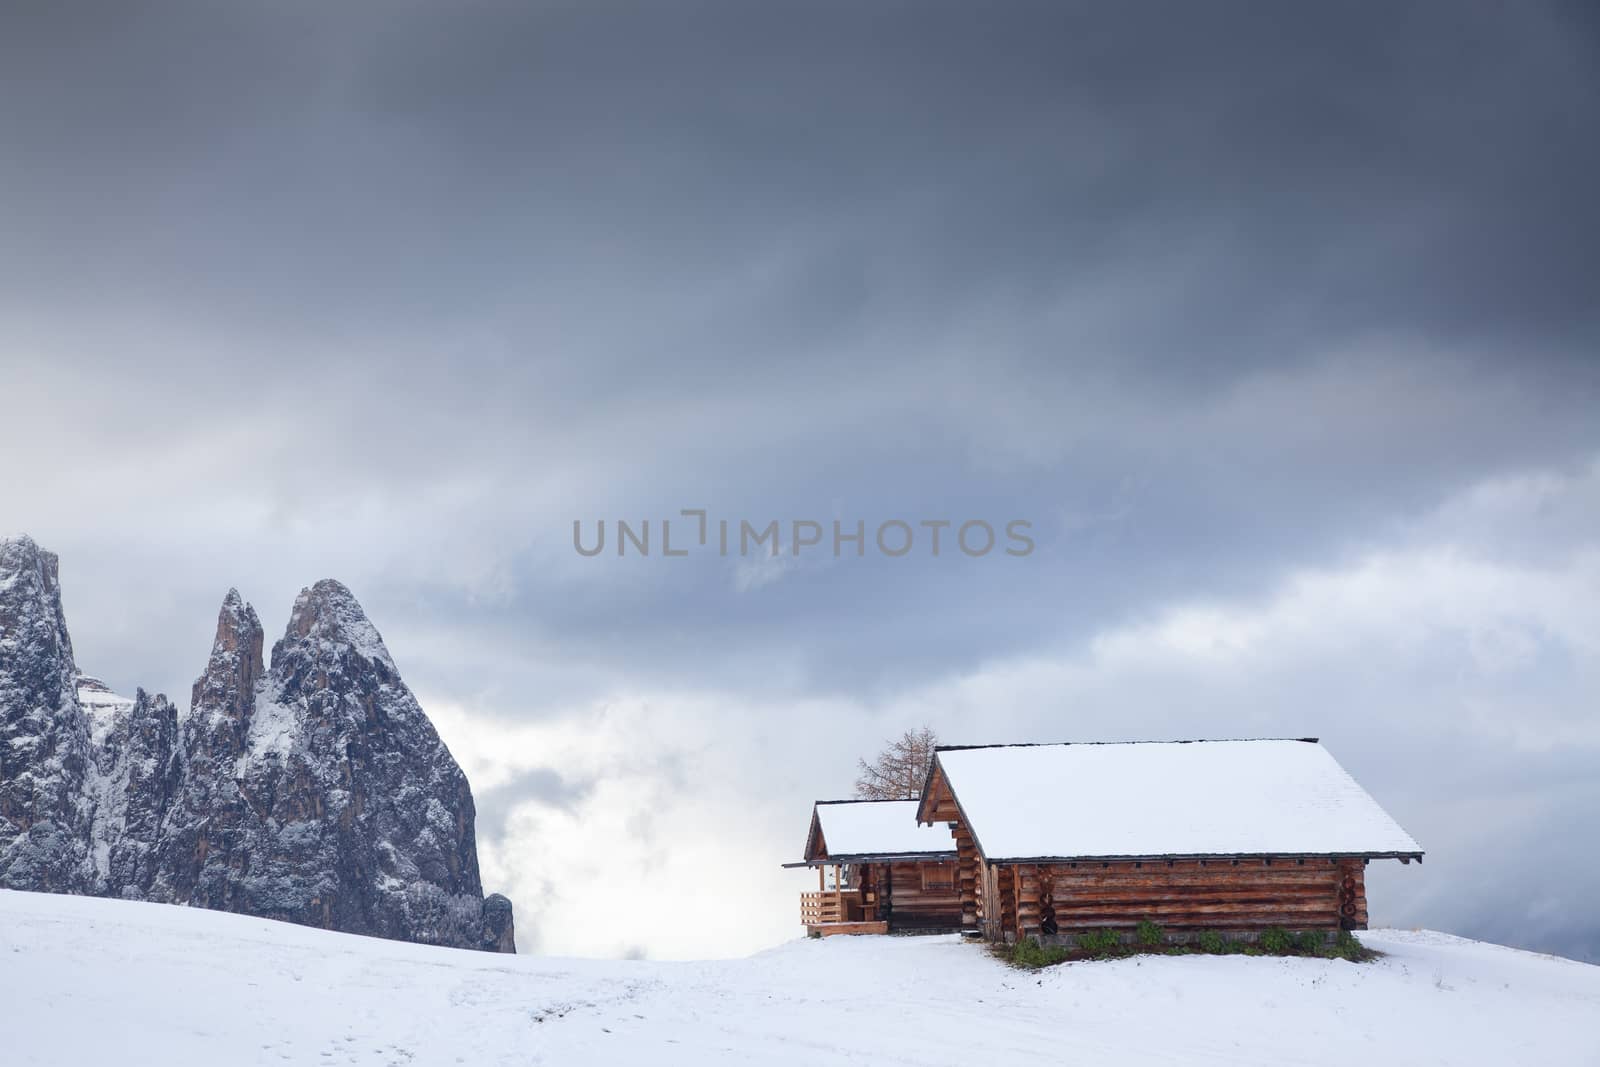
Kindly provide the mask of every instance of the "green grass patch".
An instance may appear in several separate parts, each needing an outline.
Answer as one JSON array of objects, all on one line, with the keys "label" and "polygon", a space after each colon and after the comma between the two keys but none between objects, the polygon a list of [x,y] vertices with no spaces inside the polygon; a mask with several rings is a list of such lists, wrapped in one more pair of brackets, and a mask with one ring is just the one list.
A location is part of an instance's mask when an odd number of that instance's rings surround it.
[{"label": "green grass patch", "polygon": [[1068,945],[1044,945],[1032,937],[1013,944],[991,944],[990,951],[1000,960],[1018,968],[1037,969],[1067,962],[1112,959],[1138,955],[1241,955],[1253,957],[1310,957],[1363,962],[1378,958],[1382,954],[1367,948],[1349,931],[1340,931],[1330,944],[1322,931],[1293,932],[1276,927],[1265,931],[1253,942],[1229,938],[1214,930],[1202,931],[1184,944],[1167,944],[1164,930],[1148,920],[1134,930],[1133,944],[1124,943],[1117,931],[1102,929],[1077,934]]},{"label": "green grass patch", "polygon": [[1287,931],[1280,928],[1274,927],[1263,932],[1257,942],[1263,951],[1273,954],[1285,954],[1295,947],[1291,936]]},{"label": "green grass patch", "polygon": [[1077,936],[1076,941],[1078,948],[1086,954],[1099,958],[1104,958],[1118,952],[1123,946],[1120,938],[1114,931],[1102,929],[1088,932]]},{"label": "green grass patch", "polygon": [[1295,946],[1302,954],[1311,955],[1319,954],[1324,944],[1324,936],[1315,931],[1303,931],[1293,936]]},{"label": "green grass patch", "polygon": [[1349,931],[1341,930],[1332,945],[1323,948],[1319,954],[1327,958],[1337,958],[1355,962],[1363,962],[1378,958],[1382,954],[1366,947]]},{"label": "green grass patch", "polygon": [[1073,955],[1072,950],[1064,946],[1044,946],[1036,938],[1027,938],[1010,945],[999,943],[991,944],[991,950],[997,957],[1014,966],[1027,969],[1036,969],[1068,961]]}]

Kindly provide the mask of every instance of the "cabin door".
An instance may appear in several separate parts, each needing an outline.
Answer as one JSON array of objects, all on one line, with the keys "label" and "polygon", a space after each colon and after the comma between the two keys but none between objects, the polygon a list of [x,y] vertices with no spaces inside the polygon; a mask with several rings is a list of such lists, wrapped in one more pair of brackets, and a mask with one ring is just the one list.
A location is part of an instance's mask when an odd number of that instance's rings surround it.
[{"label": "cabin door", "polygon": [[860,880],[863,921],[872,922],[877,920],[879,898],[878,893],[878,866],[874,864],[866,864],[861,867],[861,876]]}]

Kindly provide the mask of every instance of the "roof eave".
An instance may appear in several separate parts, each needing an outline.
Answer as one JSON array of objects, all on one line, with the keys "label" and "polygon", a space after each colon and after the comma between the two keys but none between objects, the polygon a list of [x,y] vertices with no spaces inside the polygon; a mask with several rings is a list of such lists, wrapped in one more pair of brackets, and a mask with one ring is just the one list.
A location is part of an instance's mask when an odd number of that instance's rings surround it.
[{"label": "roof eave", "polygon": [[953,850],[949,851],[847,854],[833,855],[820,859],[786,863],[781,865],[784,869],[833,866],[839,864],[877,862],[941,862],[956,859],[958,854]]},{"label": "roof eave", "polygon": [[916,818],[919,825],[932,825],[935,820],[923,818],[923,811],[929,800],[935,769],[938,764],[938,754],[939,750],[936,746],[933,757],[929,763],[918,799]]},{"label": "roof eave", "polygon": [[1416,860],[1420,863],[1425,855],[1424,851],[1369,851],[1301,852],[1274,851],[1250,853],[1182,853],[1103,855],[1035,856],[1005,856],[987,857],[990,863],[1033,864],[1190,861],[1232,860],[1321,859],[1389,859]]}]

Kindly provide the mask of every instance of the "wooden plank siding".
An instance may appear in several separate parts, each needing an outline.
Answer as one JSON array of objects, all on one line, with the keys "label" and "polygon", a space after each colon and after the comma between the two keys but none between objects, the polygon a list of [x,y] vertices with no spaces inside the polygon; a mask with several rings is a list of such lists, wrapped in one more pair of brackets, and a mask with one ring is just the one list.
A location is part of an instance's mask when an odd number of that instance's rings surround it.
[{"label": "wooden plank siding", "polygon": [[996,898],[999,914],[999,921],[1002,931],[1008,929],[1014,930],[1018,928],[1017,899],[1017,873],[1014,864],[996,868],[996,883],[997,893]]},{"label": "wooden plank siding", "polygon": [[935,771],[923,806],[931,823],[945,822],[949,824],[957,853],[957,888],[960,906],[960,925],[966,931],[979,932],[982,910],[980,902],[984,892],[985,869],[973,837],[962,821],[952,793],[939,774]]},{"label": "wooden plank siding", "polygon": [[962,903],[957,862],[897,862],[885,865],[881,877],[882,900],[888,905],[887,912],[892,931],[904,931],[926,929],[953,929],[962,926]]},{"label": "wooden plank siding", "polygon": [[[1368,928],[1364,856],[1301,855],[1096,859],[988,859],[937,760],[929,771],[918,814],[920,822],[948,824],[957,848],[962,929],[995,941],[1035,936],[1045,940],[1101,929],[1129,932],[1148,919],[1179,938],[1208,929],[1243,938],[1276,926],[1299,932]],[[1372,853],[1408,862],[1409,857],[1392,853]]]},{"label": "wooden plank siding", "polygon": [[1016,877],[1016,918],[1010,921],[1004,907],[992,926],[1001,938],[1048,937],[1104,928],[1130,930],[1147,919],[1176,934],[1203,930],[1258,931],[1276,926],[1294,930],[1366,929],[1367,919],[1362,859],[1310,859],[1140,861],[997,865]]},{"label": "wooden plank siding", "polygon": [[1368,920],[1364,879],[1365,861],[1359,857],[1302,857],[1006,862],[985,860],[948,784],[936,768],[930,777],[923,816],[950,823],[957,847],[963,927],[995,941],[1035,936],[1046,939],[1096,929],[1131,930],[1146,919],[1177,935],[1212,929],[1224,932],[1253,932],[1276,926],[1294,930],[1366,929]]},{"label": "wooden plank siding", "polygon": [[871,922],[842,922],[819,924],[807,924],[806,928],[808,936],[817,937],[825,937],[839,935],[880,935],[889,933],[889,924],[883,921]]}]

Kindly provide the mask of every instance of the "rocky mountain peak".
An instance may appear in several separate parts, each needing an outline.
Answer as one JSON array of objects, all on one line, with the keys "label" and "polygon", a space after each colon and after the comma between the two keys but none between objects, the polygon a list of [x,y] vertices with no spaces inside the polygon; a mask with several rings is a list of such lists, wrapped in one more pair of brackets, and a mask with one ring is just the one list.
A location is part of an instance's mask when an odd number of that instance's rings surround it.
[{"label": "rocky mountain peak", "polygon": [[238,591],[230,588],[221,605],[212,651],[212,659],[214,663],[220,658],[231,666],[236,666],[239,672],[236,679],[243,685],[252,686],[263,674],[263,630],[254,608],[243,600]]},{"label": "rocky mountain peak", "polygon": [[0,640],[15,642],[19,650],[26,644],[34,656],[47,657],[56,669],[71,669],[76,676],[72,647],[61,605],[58,556],[39,547],[28,535],[0,540]]},{"label": "rocky mountain peak", "polygon": [[245,761],[234,771],[242,789],[254,798],[271,798],[270,815],[281,826],[303,821],[307,812],[316,812],[325,829],[314,839],[297,829],[291,846],[277,845],[274,855],[315,848],[319,857],[313,864],[330,873],[309,909],[301,906],[298,921],[413,940],[506,950],[514,943],[509,901],[483,899],[475,842],[475,807],[466,778],[397,671],[381,637],[350,590],[331,578],[300,591],[284,635],[274,646],[268,678],[257,698],[257,721]]},{"label": "rocky mountain peak", "polygon": [[300,592],[294,604],[284,638],[274,646],[273,661],[276,666],[282,656],[295,651],[304,651],[313,656],[326,657],[358,656],[364,663],[380,665],[387,672],[394,672],[394,663],[379,633],[349,589],[337,580],[323,579]]},{"label": "rocky mountain peak", "polygon": [[230,589],[221,604],[216,632],[207,666],[195,683],[191,694],[190,745],[202,750],[208,757],[218,759],[239,753],[243,749],[255,707],[257,687],[265,675],[263,656],[264,632],[256,612],[235,589]]},{"label": "rocky mountain peak", "polygon": [[92,882],[86,839],[91,807],[83,787],[90,763],[88,721],[78,703],[75,683],[77,672],[60,596],[57,557],[25,536],[0,541],[0,886],[81,892]]},{"label": "rocky mountain peak", "polygon": [[268,670],[263,663],[263,630],[255,610],[232,588],[223,599],[209,659],[192,690],[192,706],[182,725],[167,698],[138,690],[131,700],[76,670],[60,601],[56,558],[25,538],[0,544],[0,886],[118,896],[227,910],[332,929],[442,945],[514,952],[512,909],[505,897],[483,895],[475,843],[475,807],[467,780],[398,672],[376,628],[346,586],[327,579],[301,591]]}]

